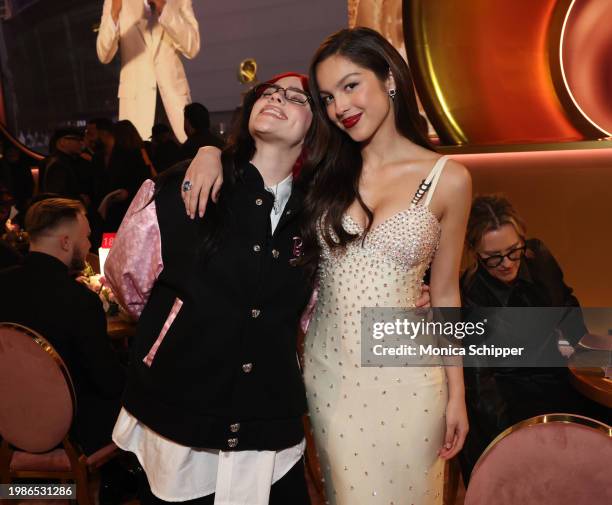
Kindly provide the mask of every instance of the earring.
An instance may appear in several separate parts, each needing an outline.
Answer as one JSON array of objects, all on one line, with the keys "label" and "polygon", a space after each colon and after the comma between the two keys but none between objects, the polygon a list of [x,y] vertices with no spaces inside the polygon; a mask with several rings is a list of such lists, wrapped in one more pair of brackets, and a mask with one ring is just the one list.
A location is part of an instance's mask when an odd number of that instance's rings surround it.
[{"label": "earring", "polygon": [[396,89],[394,88],[388,90],[388,94],[391,99],[394,100],[396,95]]}]

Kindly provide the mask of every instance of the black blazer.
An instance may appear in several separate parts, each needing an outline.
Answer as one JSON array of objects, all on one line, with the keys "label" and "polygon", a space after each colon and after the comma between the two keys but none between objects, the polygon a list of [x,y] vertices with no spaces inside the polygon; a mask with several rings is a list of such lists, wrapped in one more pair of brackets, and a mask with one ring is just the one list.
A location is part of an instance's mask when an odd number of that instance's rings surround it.
[{"label": "black blazer", "polygon": [[107,170],[108,174],[108,191],[112,191],[118,189],[125,189],[128,191],[130,200],[132,199],[141,185],[150,175],[149,169],[144,160],[140,149],[124,149],[115,147],[112,152]]},{"label": "black blazer", "polygon": [[102,305],[97,295],[69,276],[66,265],[54,257],[34,251],[26,257],[23,265],[6,269],[0,272],[1,299],[0,308],[0,321],[15,322],[29,327],[38,332],[52,344],[67,365],[76,390],[77,407],[73,430],[74,436],[88,454],[111,442],[110,437],[120,406],[120,399],[125,381],[125,373],[112,351],[106,331],[106,320]]},{"label": "black blazer", "polygon": [[[459,458],[466,483],[477,460],[489,443],[506,428],[523,419],[550,412],[567,412],[590,415],[581,399],[568,382],[566,368],[523,368],[465,367],[464,372],[467,410],[470,422],[470,430]],[[462,306],[467,308],[466,314],[477,312],[479,307],[579,307],[579,303],[570,287],[565,284],[562,270],[553,256],[540,240],[530,239],[525,242],[531,254],[522,257],[516,281],[510,286],[494,278],[480,265],[473,275],[463,274],[461,281]],[[558,353],[560,366],[565,364],[557,350],[557,337],[553,331],[557,326],[572,344],[576,344],[585,333],[586,329],[579,311],[573,311],[559,323],[552,314],[551,320],[521,321],[515,319],[518,315],[507,315],[499,311],[500,322],[512,330],[522,324],[537,325],[540,329],[541,340],[532,344],[541,348],[543,354],[550,357]]]},{"label": "black blazer", "polygon": [[41,186],[44,192],[55,193],[65,198],[80,199],[80,194],[85,192],[80,183],[79,172],[81,163],[78,157],[68,155],[62,152],[58,151],[47,158]]},{"label": "black blazer", "polygon": [[127,211],[130,202],[133,198],[141,185],[150,175],[150,171],[143,158],[141,150],[137,149],[126,149],[115,147],[111,155],[108,167],[106,169],[107,184],[105,195],[109,192],[119,189],[125,189],[128,193],[128,198],[126,201],[116,202],[109,206],[105,224],[105,231],[117,231]]},{"label": "black blazer", "polygon": [[[149,200],[153,184],[145,184],[137,196],[119,232],[105,268],[107,277],[125,303],[121,285],[143,276],[144,264],[136,263],[137,275],[124,271],[121,258],[133,258],[141,252],[147,241],[138,237],[153,224],[159,230],[147,236],[160,236],[163,266],[141,315],[133,348],[124,403],[126,409],[154,431],[183,445],[228,450],[277,450],[297,444],[303,438],[302,417],[306,410],[305,393],[297,357],[297,339],[298,323],[311,291],[302,268],[294,265],[299,249],[299,220],[303,195],[295,185],[275,233],[271,235],[270,216],[274,196],[265,190],[262,178],[254,166],[247,164],[243,168],[243,177],[227,190],[229,214],[226,229],[214,254],[206,262],[201,259],[200,248],[205,221],[188,219],[180,196],[181,172],[170,179],[154,199],[155,215],[149,207],[142,211],[152,213],[147,225],[139,224],[132,229],[131,223],[143,218],[134,206]],[[157,341],[159,346],[149,364],[144,361]],[[157,254],[148,250],[142,254],[143,261]]]},{"label": "black blazer", "polygon": [[[461,281],[462,307],[580,307],[579,302],[573,294],[572,288],[565,284],[562,271],[554,257],[541,241],[537,239],[530,239],[525,242],[529,253],[520,260],[519,270],[516,281],[510,286],[493,277],[480,264],[474,275],[463,274]],[[572,344],[576,344],[587,331],[579,311],[571,311],[570,316],[561,321],[559,327],[565,336]],[[556,341],[551,344],[556,348]]]}]

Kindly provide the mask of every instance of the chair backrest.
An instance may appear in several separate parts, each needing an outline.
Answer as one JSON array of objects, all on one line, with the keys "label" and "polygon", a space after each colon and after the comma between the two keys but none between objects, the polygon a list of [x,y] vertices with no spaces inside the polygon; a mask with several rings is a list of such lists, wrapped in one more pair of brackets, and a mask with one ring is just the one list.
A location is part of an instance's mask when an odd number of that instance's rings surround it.
[{"label": "chair backrest", "polygon": [[612,351],[612,335],[602,335],[587,333],[582,338],[579,343],[579,346],[594,350]]},{"label": "chair backrest", "polygon": [[49,342],[40,335],[28,328],[14,323],[0,323],[0,435],[11,444],[22,450],[35,453],[48,451],[60,444],[70,428],[76,406],[74,388],[67,367]]},{"label": "chair backrest", "polygon": [[466,494],[465,505],[603,505],[612,503],[612,427],[586,417],[566,414],[550,414],[525,420],[509,428],[494,440],[479,459],[473,471]]}]

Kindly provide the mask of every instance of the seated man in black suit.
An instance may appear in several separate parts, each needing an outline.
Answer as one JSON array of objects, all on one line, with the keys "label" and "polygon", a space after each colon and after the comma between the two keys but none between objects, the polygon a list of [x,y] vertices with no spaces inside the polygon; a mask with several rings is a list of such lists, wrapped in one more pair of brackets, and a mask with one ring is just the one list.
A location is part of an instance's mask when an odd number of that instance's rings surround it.
[{"label": "seated man in black suit", "polygon": [[59,198],[50,198],[36,203],[26,212],[25,225],[31,240],[30,252],[24,259],[23,264],[0,271],[0,285],[2,289],[2,300],[0,304],[0,320],[22,324],[38,332],[52,344],[66,363],[76,389],[77,409],[72,429],[73,437],[86,454],[90,454],[111,442],[111,433],[120,408],[120,400],[125,380],[125,373],[112,351],[106,331],[106,320],[101,302],[97,295],[75,280],[73,275],[83,269],[84,261],[90,247],[89,237],[90,229],[82,204],[78,201]]}]

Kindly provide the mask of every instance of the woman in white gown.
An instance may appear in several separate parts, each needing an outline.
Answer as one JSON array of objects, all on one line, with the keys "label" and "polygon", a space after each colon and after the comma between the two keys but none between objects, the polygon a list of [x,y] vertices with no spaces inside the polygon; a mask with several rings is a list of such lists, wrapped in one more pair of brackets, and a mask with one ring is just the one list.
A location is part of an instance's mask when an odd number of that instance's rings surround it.
[{"label": "woman in white gown", "polygon": [[409,69],[397,51],[378,33],[364,28],[342,30],[325,40],[313,58],[310,77],[315,101],[315,136],[310,160],[316,177],[306,200],[304,246],[307,260],[318,261],[318,302],[305,339],[304,373],[311,419],[329,504],[433,505],[442,503],[444,461],[459,452],[468,431],[462,372],[460,367],[361,367],[361,311],[363,307],[414,307],[427,268],[431,266],[430,291],[432,306],[460,307],[459,267],[471,195],[471,180],[464,167],[433,152],[421,127]]}]

